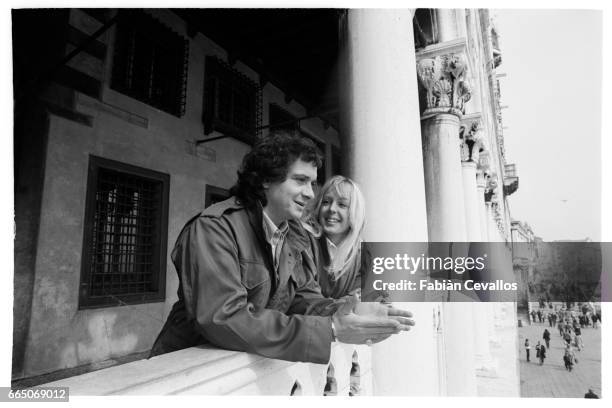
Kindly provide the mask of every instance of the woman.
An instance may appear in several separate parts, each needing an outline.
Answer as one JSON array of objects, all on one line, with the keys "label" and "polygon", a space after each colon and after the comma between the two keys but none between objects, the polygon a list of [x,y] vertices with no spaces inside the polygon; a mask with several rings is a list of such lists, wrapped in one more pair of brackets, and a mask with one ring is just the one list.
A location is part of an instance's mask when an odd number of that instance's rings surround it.
[{"label": "woman", "polygon": [[[324,185],[318,193],[316,198],[306,210],[303,221],[304,227],[317,238],[317,253],[315,257],[318,273],[318,281],[324,296],[338,299],[348,295],[359,295],[361,288],[361,270],[366,266],[366,261],[362,262],[361,251],[361,237],[365,222],[365,209],[363,196],[355,182],[343,176],[333,176]],[[359,389],[358,364],[354,353],[350,376],[351,389],[349,395],[359,395]],[[329,363],[326,390],[334,390],[336,381],[334,377],[329,375],[330,370],[333,374],[333,366]]]},{"label": "woman", "polygon": [[573,366],[576,361],[575,353],[573,351],[571,345],[567,345],[565,349],[564,355],[563,357],[564,363],[566,370],[570,371],[571,372],[573,368]]},{"label": "woman", "polygon": [[348,178],[341,176],[334,176],[327,181],[318,194],[312,205],[305,214],[304,225],[318,240],[319,251],[317,260],[319,284],[323,295],[327,297],[340,298],[347,295],[359,294],[361,285],[361,269],[365,267],[365,261],[362,266],[361,248],[362,234],[365,222],[365,212],[364,199],[357,184]]}]

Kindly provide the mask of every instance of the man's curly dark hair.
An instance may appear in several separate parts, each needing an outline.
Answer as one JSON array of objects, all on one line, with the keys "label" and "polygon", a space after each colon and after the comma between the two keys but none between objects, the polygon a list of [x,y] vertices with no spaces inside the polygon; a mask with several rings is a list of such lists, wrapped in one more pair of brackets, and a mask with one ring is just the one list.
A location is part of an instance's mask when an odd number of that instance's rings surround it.
[{"label": "man's curly dark hair", "polygon": [[267,203],[264,191],[263,183],[282,182],[286,179],[289,167],[298,159],[313,164],[318,168],[322,165],[322,155],[314,142],[307,138],[283,131],[264,136],[243,159],[241,166],[237,173],[238,179],[236,183],[230,190],[230,194],[235,195],[245,207],[253,207],[259,200],[264,207]]}]

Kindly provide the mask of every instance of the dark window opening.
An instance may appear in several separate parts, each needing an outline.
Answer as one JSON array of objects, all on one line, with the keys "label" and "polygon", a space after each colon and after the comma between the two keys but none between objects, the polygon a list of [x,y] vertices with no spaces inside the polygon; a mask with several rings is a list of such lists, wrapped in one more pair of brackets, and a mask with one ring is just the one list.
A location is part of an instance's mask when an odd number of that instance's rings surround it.
[{"label": "dark window opening", "polygon": [[188,58],[188,41],[165,25],[142,11],[130,10],[121,10],[117,24],[111,83],[111,88],[180,118],[185,112]]},{"label": "dark window opening", "polygon": [[438,41],[437,26],[437,22],[434,9],[416,9],[413,21],[413,28],[415,44],[415,49],[420,49],[432,44],[434,44]]},{"label": "dark window opening", "polygon": [[334,146],[332,146],[332,164],[331,162],[332,170],[332,175],[341,175],[342,173],[341,156],[340,149]]},{"label": "dark window opening", "polygon": [[167,235],[169,175],[92,156],[90,157],[80,295],[80,308],[164,301],[165,296],[165,278]]},{"label": "dark window opening", "polygon": [[206,185],[205,194],[205,208],[209,207],[209,206],[225,200],[230,197],[229,190],[214,186],[210,185]]},{"label": "dark window opening", "polygon": [[[325,144],[321,142],[305,131],[301,130],[299,122],[296,117],[275,103],[271,103],[269,106],[269,122],[271,130],[284,130],[288,132],[296,133],[313,141],[318,148],[325,159]],[[323,163],[317,172],[317,182],[319,186],[323,185],[326,179],[326,163],[323,159]]]},{"label": "dark window opening", "polygon": [[234,137],[248,144],[253,144],[256,138],[260,136],[261,116],[261,87],[255,82],[216,57],[207,56],[205,72],[204,109],[203,119],[204,123],[204,133],[208,135],[215,131]]},{"label": "dark window opening", "polygon": [[296,117],[275,103],[271,103],[269,106],[269,119],[270,129],[274,130],[299,131],[300,129],[299,123],[296,119]]}]

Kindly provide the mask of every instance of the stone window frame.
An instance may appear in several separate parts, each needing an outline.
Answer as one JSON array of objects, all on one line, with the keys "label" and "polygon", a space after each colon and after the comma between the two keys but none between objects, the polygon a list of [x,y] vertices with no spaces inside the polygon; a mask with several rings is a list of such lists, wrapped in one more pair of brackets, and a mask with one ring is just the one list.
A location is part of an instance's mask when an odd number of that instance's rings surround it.
[{"label": "stone window frame", "polygon": [[[81,274],[79,290],[79,309],[84,309],[161,302],[165,301],[170,176],[164,173],[96,156],[90,155],[89,160],[81,267]],[[141,180],[139,188],[147,184],[155,186],[152,215],[146,217],[136,217],[118,214],[119,200],[101,199],[101,185],[104,174],[111,174],[121,182],[127,183]],[[147,235],[140,232],[145,227],[150,228],[151,254],[137,260],[140,237]],[[135,270],[139,262],[150,264],[150,271]],[[134,198],[132,211],[138,206],[138,197],[144,197],[144,193],[140,191]],[[136,282],[145,275],[149,275],[151,280],[145,284]],[[100,207],[113,205],[113,209],[108,209],[103,213]],[[126,220],[138,219],[126,228]],[[130,293],[130,284],[133,289],[138,285],[143,285]],[[129,261],[114,262],[121,257]],[[99,237],[112,234],[112,239]],[[123,226],[119,232],[115,229],[119,225]],[[94,287],[96,277],[99,286]],[[95,292],[101,290],[107,293],[101,294]],[[101,215],[106,213],[106,221]],[[136,248],[131,252],[128,248]],[[114,193],[115,198],[120,194]],[[112,257],[113,261],[107,262]]]},{"label": "stone window frame", "polygon": [[208,135],[215,131],[237,139],[252,146],[261,135],[262,109],[262,90],[261,85],[217,57],[208,54],[205,61],[204,80],[203,110],[202,119],[204,126],[204,134]]},{"label": "stone window frame", "polygon": [[141,10],[124,9],[120,10],[115,32],[110,88],[177,117],[184,117],[186,104],[189,49],[189,42],[182,36],[152,16]]}]

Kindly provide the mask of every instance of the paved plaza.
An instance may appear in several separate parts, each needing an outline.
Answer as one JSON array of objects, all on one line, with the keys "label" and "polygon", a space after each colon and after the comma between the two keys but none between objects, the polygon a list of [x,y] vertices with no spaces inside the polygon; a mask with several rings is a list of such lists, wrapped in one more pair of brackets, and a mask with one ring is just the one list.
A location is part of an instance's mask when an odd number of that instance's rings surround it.
[{"label": "paved plaza", "polygon": [[[589,387],[602,398],[601,379],[601,329],[586,328],[582,330],[582,336],[585,347],[581,352],[575,351],[578,361],[571,373],[566,370],[563,362],[564,344],[557,329],[549,327],[548,322],[529,325],[529,321],[524,314],[521,318],[524,327],[519,327],[520,386],[522,397],[546,397],[583,398]],[[543,365],[541,367],[536,356],[535,346],[539,340],[543,345],[545,343],[542,337],[545,327],[551,332],[550,348]],[[527,337],[531,346],[531,362],[527,363],[524,344]]]}]

